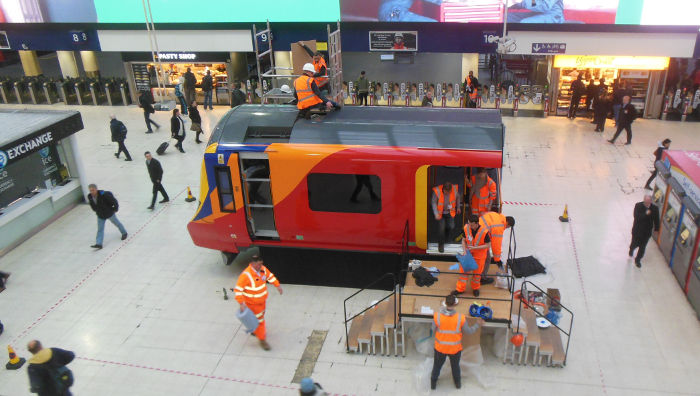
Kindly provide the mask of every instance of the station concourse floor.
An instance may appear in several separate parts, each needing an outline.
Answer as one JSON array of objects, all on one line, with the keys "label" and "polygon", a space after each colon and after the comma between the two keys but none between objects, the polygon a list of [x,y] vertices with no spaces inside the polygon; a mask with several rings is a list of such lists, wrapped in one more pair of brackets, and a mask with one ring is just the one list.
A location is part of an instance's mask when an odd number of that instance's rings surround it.
[{"label": "station concourse floor", "polygon": [[[297,395],[298,385],[290,383],[312,330],[329,331],[312,375],[331,395],[419,394],[414,385],[414,370],[424,359],[409,346],[407,358],[346,354],[344,348],[343,301],[354,289],[285,285],[282,297],[271,288],[266,317],[271,351],[262,351],[254,337],[245,334],[235,316],[236,301],[222,299],[222,287],[233,287],[241,267],[223,266],[219,253],[193,246],[185,227],[197,205],[184,201],[187,185],[197,195],[203,144],[197,146],[189,130],[182,155],[171,147],[160,159],[165,172],[163,184],[172,201],[149,212],[151,186],[142,157],[145,150],[153,151],[169,137],[169,114],[158,112],[153,118],[163,127],[152,135],[145,134],[142,111],[136,107],[51,106],[46,109],[79,109],[86,128],[77,135],[89,181],[114,192],[121,205],[118,215],[130,234],[123,243],[116,228],[108,222],[103,250],[92,251],[97,223],[89,206],[81,204],[0,259],[0,271],[12,272],[6,291],[0,294],[0,318],[6,327],[0,345],[12,344],[20,356],[30,358],[25,346],[30,339],[40,339],[46,347],[60,347],[74,351],[75,395]],[[576,313],[567,367],[559,368],[503,365],[488,348],[484,348],[485,364],[479,369],[487,387],[465,373],[461,391],[454,390],[448,368],[444,367],[436,394],[483,393],[497,395],[687,395],[700,393],[700,324],[654,242],[650,240],[641,270],[627,257],[634,204],[641,200],[657,142],[669,136],[675,149],[700,149],[699,124],[640,119],[635,122],[632,146],[611,145],[605,141],[615,131],[610,120],[602,137],[586,119],[503,117],[507,128],[503,182],[504,212],[517,218],[518,256],[537,255],[549,269],[549,280],[539,286],[560,288],[563,303]],[[127,145],[135,161],[115,160],[116,145],[110,142],[108,124],[110,112],[128,125]],[[29,395],[26,367],[18,371],[0,370],[0,396]],[[204,130],[209,132],[227,107],[206,111],[200,107]],[[559,223],[564,204],[568,204],[571,223]],[[353,310],[377,297],[367,292]]]}]

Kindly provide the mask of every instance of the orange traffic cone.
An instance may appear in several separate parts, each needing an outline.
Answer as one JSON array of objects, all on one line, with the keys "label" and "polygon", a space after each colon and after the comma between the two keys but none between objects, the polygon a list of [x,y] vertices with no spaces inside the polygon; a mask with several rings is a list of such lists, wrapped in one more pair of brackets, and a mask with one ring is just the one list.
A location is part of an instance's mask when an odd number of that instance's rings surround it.
[{"label": "orange traffic cone", "polygon": [[569,221],[568,210],[568,205],[565,205],[565,208],[562,216],[559,217],[559,220],[562,222],[567,222]]},{"label": "orange traffic cone", "polygon": [[20,368],[25,364],[26,360],[17,356],[13,348],[9,345],[8,346],[9,360],[7,364],[6,365],[6,369],[9,370],[16,370]]},{"label": "orange traffic cone", "polygon": [[194,198],[191,192],[190,187],[187,188],[188,194],[188,195],[185,199],[186,202],[191,202],[196,200],[195,196]]}]

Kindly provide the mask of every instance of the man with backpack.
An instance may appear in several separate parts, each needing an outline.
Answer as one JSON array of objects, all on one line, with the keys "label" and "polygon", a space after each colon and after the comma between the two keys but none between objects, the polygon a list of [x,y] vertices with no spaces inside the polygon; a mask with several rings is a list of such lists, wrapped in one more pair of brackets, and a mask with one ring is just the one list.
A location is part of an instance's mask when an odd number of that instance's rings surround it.
[{"label": "man with backpack", "polygon": [[133,161],[124,143],[127,133],[127,129],[123,122],[117,120],[115,115],[110,115],[110,122],[111,140],[118,143],[118,152],[114,154],[117,159],[123,151],[126,157],[125,161]]},{"label": "man with backpack", "polygon": [[126,230],[115,214],[119,208],[118,202],[110,191],[98,190],[96,184],[91,184],[88,186],[89,190],[89,194],[86,196],[91,207],[96,213],[98,220],[98,229],[96,239],[96,244],[91,246],[91,248],[98,249],[102,249],[102,245],[104,236],[104,230],[105,222],[108,220],[114,224],[118,228],[121,233],[121,240],[125,240],[128,235]]},{"label": "man with backpack", "polygon": [[33,340],[28,343],[27,349],[33,355],[29,360],[29,364],[27,370],[30,383],[30,392],[38,394],[40,396],[71,396],[70,388],[73,384],[74,380],[71,370],[66,367],[76,357],[73,352],[57,348],[43,348],[41,342],[37,340]]}]

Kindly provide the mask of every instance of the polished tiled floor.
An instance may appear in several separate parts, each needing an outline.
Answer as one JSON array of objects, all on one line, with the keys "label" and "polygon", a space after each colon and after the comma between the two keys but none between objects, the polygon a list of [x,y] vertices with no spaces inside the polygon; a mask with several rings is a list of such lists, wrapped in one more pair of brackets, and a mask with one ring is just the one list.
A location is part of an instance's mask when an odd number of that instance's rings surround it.
[{"label": "polished tiled floor", "polygon": [[[184,155],[171,150],[161,160],[165,171],[164,184],[173,202],[148,212],[151,188],[141,154],[154,149],[169,136],[167,114],[155,115],[164,128],[152,135],[145,135],[141,111],[135,107],[85,107],[80,107],[86,127],[78,137],[89,180],[115,193],[121,204],[119,216],[131,235],[122,243],[117,230],[108,224],[104,250],[93,252],[95,217],[87,205],[77,207],[1,259],[0,270],[13,272],[8,289],[0,295],[0,318],[6,326],[0,345],[12,343],[22,356],[29,357],[24,345],[33,337],[48,345],[74,350],[78,358],[71,365],[76,377],[75,395],[146,395],[295,394],[297,386],[290,383],[312,329],[329,331],[313,375],[332,394],[417,394],[415,370],[423,359],[410,348],[407,358],[354,355],[344,353],[342,301],[354,290],[286,285],[283,297],[272,291],[267,315],[272,352],[263,352],[252,337],[245,335],[234,316],[235,301],[223,301],[221,288],[232,286],[240,268],[222,266],[218,253],[193,246],[185,228],[196,206],[183,200],[187,185],[197,192],[200,162],[204,147],[187,138]],[[462,392],[454,391],[446,368],[436,394],[479,392],[502,394],[632,395],[693,394],[700,392],[700,325],[653,241],[640,270],[627,257],[633,204],[641,199],[656,142],[670,136],[675,148],[699,149],[698,124],[637,120],[633,145],[609,145],[586,120],[506,118],[507,134],[503,190],[505,201],[552,204],[535,206],[516,204],[505,205],[505,212],[517,217],[518,256],[536,254],[550,272],[539,280],[541,286],[560,288],[564,303],[576,312],[568,365],[562,369],[501,365],[489,347],[484,348],[485,365],[465,375]],[[114,159],[107,123],[111,111],[129,127],[127,146],[136,160],[130,163]],[[0,396],[29,394],[25,369],[18,371],[0,371]],[[208,132],[226,109],[203,112],[203,127]],[[567,203],[572,221],[566,225],[556,220]],[[376,296],[369,294],[361,299],[366,303]]]}]

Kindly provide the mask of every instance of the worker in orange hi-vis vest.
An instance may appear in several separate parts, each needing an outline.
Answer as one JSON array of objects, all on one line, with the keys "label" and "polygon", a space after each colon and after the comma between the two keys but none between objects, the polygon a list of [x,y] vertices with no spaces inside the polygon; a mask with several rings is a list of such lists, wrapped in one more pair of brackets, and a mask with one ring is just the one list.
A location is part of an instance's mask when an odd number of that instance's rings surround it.
[{"label": "worker in orange hi-vis vest", "polygon": [[480,216],[489,211],[497,197],[497,189],[496,184],[488,175],[485,168],[477,168],[476,175],[471,176],[470,180],[467,181],[467,185],[470,189],[469,200],[471,213]]},{"label": "worker in orange hi-vis vest", "polygon": [[490,244],[490,238],[486,227],[481,226],[477,215],[472,214],[467,217],[467,223],[464,227],[465,237],[462,239],[463,255],[468,249],[477,264],[477,269],[468,272],[460,274],[459,279],[456,285],[456,290],[450,293],[456,295],[466,292],[466,286],[467,278],[472,277],[470,282],[474,297],[478,297],[480,293],[481,282],[482,280],[481,275],[484,270]]},{"label": "worker in orange hi-vis vest", "polygon": [[267,283],[273,284],[281,295],[283,292],[280,283],[275,276],[263,264],[259,251],[254,251],[249,265],[240,275],[234,289],[235,299],[240,305],[241,313],[247,307],[255,314],[259,322],[259,325],[253,334],[258,338],[261,346],[265,350],[269,350],[270,347],[266,340],[266,332],[264,316],[268,294],[267,289]]},{"label": "worker in orange hi-vis vest", "polygon": [[481,216],[479,220],[480,226],[485,227],[491,239],[491,244],[492,258],[491,263],[496,264],[500,267],[502,266],[502,243],[505,230],[514,226],[515,222],[513,217],[504,215],[496,212],[487,212]]}]

